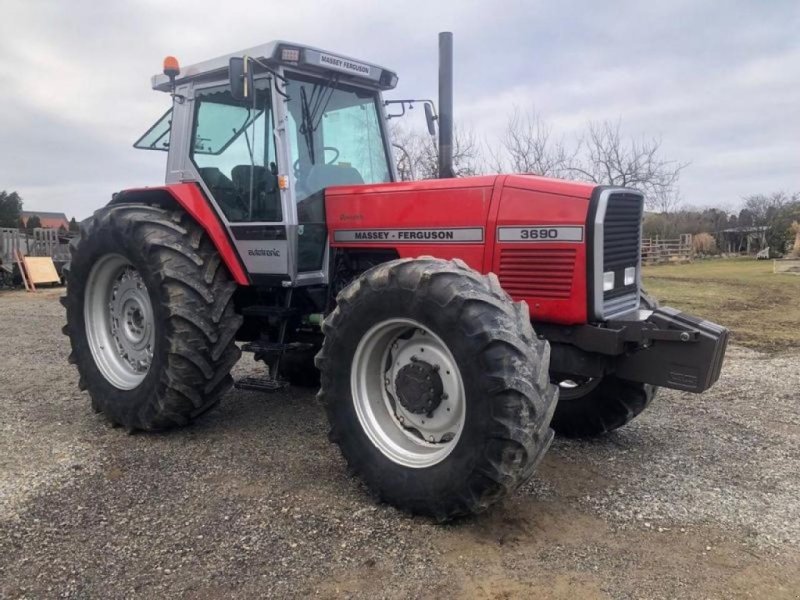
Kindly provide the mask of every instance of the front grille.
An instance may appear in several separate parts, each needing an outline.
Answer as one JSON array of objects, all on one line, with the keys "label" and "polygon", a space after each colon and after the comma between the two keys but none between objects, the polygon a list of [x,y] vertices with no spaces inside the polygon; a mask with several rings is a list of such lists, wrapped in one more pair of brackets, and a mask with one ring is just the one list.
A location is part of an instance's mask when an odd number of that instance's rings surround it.
[{"label": "front grille", "polygon": [[519,248],[505,248],[501,249],[498,277],[503,289],[516,299],[528,297],[562,299],[571,297],[576,253],[575,249]]},{"label": "front grille", "polygon": [[639,300],[638,277],[635,283],[627,286],[623,285],[625,267],[639,267],[641,242],[641,224],[643,212],[643,197],[637,194],[618,192],[609,195],[603,227],[603,272],[614,271],[617,284],[614,289],[603,292],[603,313],[606,317],[623,313],[638,307]]}]

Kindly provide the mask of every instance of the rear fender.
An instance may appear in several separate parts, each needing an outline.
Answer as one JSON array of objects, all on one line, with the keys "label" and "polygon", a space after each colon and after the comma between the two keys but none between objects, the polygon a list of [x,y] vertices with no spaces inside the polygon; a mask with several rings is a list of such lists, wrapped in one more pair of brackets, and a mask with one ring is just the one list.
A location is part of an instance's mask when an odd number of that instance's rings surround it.
[{"label": "rear fender", "polygon": [[141,203],[156,204],[166,207],[181,207],[204,229],[219,253],[222,260],[236,283],[242,286],[250,285],[249,279],[245,271],[226,231],[219,218],[198,186],[192,183],[183,183],[156,187],[137,188],[120,191],[113,198],[109,205],[132,203]]}]

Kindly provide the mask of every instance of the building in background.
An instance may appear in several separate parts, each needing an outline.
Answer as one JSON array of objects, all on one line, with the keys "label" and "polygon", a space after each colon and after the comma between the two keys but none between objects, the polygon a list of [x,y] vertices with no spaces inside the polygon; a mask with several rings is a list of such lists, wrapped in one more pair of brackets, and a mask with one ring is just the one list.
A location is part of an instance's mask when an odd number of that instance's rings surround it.
[{"label": "building in background", "polygon": [[20,214],[20,218],[27,228],[28,220],[35,215],[39,217],[41,223],[41,227],[46,228],[58,229],[62,227],[67,231],[69,228],[69,221],[64,213],[56,212],[26,211],[22,211]]}]

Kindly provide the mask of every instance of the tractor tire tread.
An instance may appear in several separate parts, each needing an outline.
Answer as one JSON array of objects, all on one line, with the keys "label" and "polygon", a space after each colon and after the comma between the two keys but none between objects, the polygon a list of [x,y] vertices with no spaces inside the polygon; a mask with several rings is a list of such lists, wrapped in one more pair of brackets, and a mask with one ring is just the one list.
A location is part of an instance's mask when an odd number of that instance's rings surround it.
[{"label": "tractor tire tread", "polygon": [[[442,521],[483,511],[496,501],[514,491],[531,476],[554,436],[549,423],[556,405],[557,393],[547,377],[548,365],[540,360],[548,354],[547,342],[534,336],[526,308],[513,302],[493,276],[482,276],[460,262],[424,258],[395,260],[373,267],[340,293],[336,307],[324,322],[325,340],[315,362],[321,373],[321,386],[318,397],[325,407],[330,425],[329,439],[339,445],[350,471],[360,476],[379,498],[413,514],[426,514]],[[409,291],[412,303],[431,302],[441,307],[442,312],[456,315],[464,345],[486,366],[482,390],[491,408],[490,423],[486,425],[485,440],[474,465],[466,471],[454,474],[453,493],[446,498],[429,499],[389,485],[374,476],[374,470],[362,453],[354,452],[349,440],[360,423],[341,418],[342,393],[333,391],[337,378],[350,379],[342,374],[343,367],[349,374],[349,365],[343,365],[339,350],[341,338],[347,335],[349,322],[359,319],[359,306],[362,296],[386,288]]]},{"label": "tractor tire tread", "polygon": [[[70,245],[71,263],[66,270],[67,292],[62,300],[67,312],[67,324],[63,331],[70,339],[72,348],[70,358],[77,364],[81,387],[89,390],[93,408],[102,412],[113,423],[131,430],[160,430],[183,425],[216,405],[232,384],[230,370],[242,354],[235,343],[235,335],[242,322],[242,317],[235,313],[233,298],[236,286],[219,258],[217,250],[201,226],[182,210],[170,210],[156,206],[137,204],[120,204],[106,207],[95,212],[93,217],[82,223],[79,234]],[[134,253],[149,275],[148,286],[155,313],[163,315],[163,320],[157,328],[156,349],[151,369],[157,368],[148,393],[124,402],[116,402],[113,396],[136,393],[144,384],[128,392],[109,390],[109,385],[95,365],[86,340],[83,307],[85,288],[93,261],[102,254],[114,251],[115,244],[127,253]]]}]

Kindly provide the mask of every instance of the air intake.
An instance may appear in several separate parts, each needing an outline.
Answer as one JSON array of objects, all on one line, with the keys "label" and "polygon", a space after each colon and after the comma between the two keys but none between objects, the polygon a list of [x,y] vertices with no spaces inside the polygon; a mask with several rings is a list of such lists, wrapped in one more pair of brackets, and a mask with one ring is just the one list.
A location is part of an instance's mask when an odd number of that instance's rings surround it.
[{"label": "air intake", "polygon": [[519,248],[505,248],[501,250],[498,277],[503,289],[516,299],[529,298],[567,299],[571,297],[576,255],[576,249]]}]

